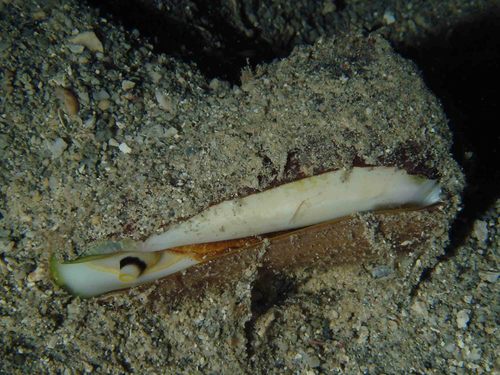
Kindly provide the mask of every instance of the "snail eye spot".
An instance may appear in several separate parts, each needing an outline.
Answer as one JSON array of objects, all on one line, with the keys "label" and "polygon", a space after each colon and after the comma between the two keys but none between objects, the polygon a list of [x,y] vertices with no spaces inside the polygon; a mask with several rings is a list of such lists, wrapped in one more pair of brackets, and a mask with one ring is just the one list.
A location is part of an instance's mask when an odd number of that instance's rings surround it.
[{"label": "snail eye spot", "polygon": [[120,269],[124,268],[124,267],[129,265],[133,265],[137,266],[140,270],[141,274],[147,267],[146,263],[137,257],[133,257],[129,256],[120,260]]},{"label": "snail eye spot", "polygon": [[145,262],[138,258],[129,256],[124,258],[120,260],[120,269],[119,280],[123,282],[133,282],[143,273],[147,266]]}]

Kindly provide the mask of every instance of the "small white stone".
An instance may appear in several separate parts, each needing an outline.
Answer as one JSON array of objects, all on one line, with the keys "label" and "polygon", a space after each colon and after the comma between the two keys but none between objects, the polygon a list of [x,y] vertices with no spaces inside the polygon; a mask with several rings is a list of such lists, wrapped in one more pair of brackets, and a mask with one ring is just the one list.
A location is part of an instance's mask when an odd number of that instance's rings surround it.
[{"label": "small white stone", "polygon": [[159,105],[159,107],[167,112],[173,114],[177,111],[176,110],[177,105],[175,100],[167,95],[166,95],[159,90],[155,91],[155,96]]},{"label": "small white stone", "polygon": [[95,33],[91,31],[86,31],[88,32],[83,32],[77,35],[69,40],[72,44],[81,45],[85,47],[94,52],[104,52],[103,46],[101,42],[97,37]]},{"label": "small white stone", "polygon": [[67,306],[67,314],[69,319],[73,319],[78,316],[81,310],[80,305],[74,301],[68,305]]},{"label": "small white stone", "polygon": [[470,361],[477,361],[481,359],[481,353],[482,355],[481,349],[477,348],[478,347],[473,347],[472,349],[467,351],[465,354],[466,359]]},{"label": "small white stone", "polygon": [[165,136],[168,137],[173,137],[177,135],[178,133],[177,129],[173,127],[168,128],[165,132]]},{"label": "small white stone", "polygon": [[470,310],[464,309],[462,310],[460,310],[456,315],[456,319],[457,327],[461,329],[466,329],[470,318]]},{"label": "small white stone", "polygon": [[474,224],[473,232],[474,236],[479,242],[484,243],[487,241],[488,237],[488,229],[487,224],[485,221],[477,220]]},{"label": "small white stone", "polygon": [[394,13],[390,10],[386,10],[384,13],[383,18],[384,23],[388,25],[389,25],[395,22],[396,20]]},{"label": "small white stone", "polygon": [[120,151],[126,154],[127,154],[131,153],[132,149],[125,143],[121,143],[118,147],[119,147]]},{"label": "small white stone", "polygon": [[54,141],[49,147],[49,149],[52,155],[52,159],[56,159],[60,157],[63,153],[66,150],[67,146],[66,142],[61,138],[58,138],[54,140]]}]

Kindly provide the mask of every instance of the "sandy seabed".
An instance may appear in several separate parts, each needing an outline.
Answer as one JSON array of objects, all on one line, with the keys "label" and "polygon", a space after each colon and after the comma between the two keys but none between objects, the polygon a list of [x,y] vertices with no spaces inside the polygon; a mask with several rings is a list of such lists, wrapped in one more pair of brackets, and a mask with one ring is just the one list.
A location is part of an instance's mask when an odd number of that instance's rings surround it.
[{"label": "sandy seabed", "polygon": [[[239,85],[204,77],[194,66],[155,51],[134,31],[130,32],[77,1],[56,0],[43,5],[28,1],[1,1],[0,75],[2,80],[0,104],[0,328],[0,373],[7,373],[306,373],[490,373],[500,370],[498,351],[498,200],[476,219],[459,244],[449,237],[461,208],[464,174],[451,154],[452,134],[440,103],[426,86],[415,63],[396,54],[382,34],[355,31],[322,37],[314,45],[296,47],[287,58],[243,70]],[[381,256],[368,261],[355,259],[342,265],[311,263],[301,267],[265,270],[265,249],[242,258],[223,283],[207,283],[180,296],[171,296],[168,279],[118,294],[89,299],[76,298],[50,283],[48,258],[75,259],[94,241],[127,238],[142,239],[215,203],[301,177],[333,169],[349,169],[359,164],[396,166],[438,180],[443,188],[443,203],[438,209],[379,218],[370,213],[354,215],[345,227],[357,228],[362,239]],[[405,222],[425,222],[413,241],[400,257],[401,236],[407,235]],[[391,14],[382,13],[382,19],[392,25]],[[386,35],[398,35],[396,27]],[[390,225],[396,232],[383,231]]]}]

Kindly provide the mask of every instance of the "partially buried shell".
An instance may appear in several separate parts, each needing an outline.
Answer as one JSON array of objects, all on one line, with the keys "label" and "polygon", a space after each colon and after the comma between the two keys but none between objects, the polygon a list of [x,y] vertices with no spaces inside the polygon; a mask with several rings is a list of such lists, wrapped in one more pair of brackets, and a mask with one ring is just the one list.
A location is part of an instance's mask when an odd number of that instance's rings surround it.
[{"label": "partially buried shell", "polygon": [[[174,224],[163,233],[151,236],[143,242],[126,240],[109,245],[122,250],[111,254],[92,255],[62,264],[55,259],[51,259],[51,274],[56,282],[74,294],[84,297],[90,297],[112,291],[133,287],[171,275],[190,267],[213,260],[228,262],[231,257],[266,246],[265,266],[280,268],[295,264],[307,264],[316,259],[327,258],[340,248],[340,258],[334,263],[341,263],[352,258],[370,258],[369,246],[346,240],[336,229],[341,228],[349,220],[340,218],[360,212],[392,209],[379,215],[395,215],[401,207],[412,210],[433,205],[440,200],[440,188],[436,181],[419,176],[410,175],[403,170],[387,167],[356,167],[349,171],[334,171],[302,179],[242,198],[222,202],[181,223]],[[189,281],[189,272],[184,278]],[[424,229],[422,224],[418,230]],[[197,279],[195,271],[193,279]]]}]

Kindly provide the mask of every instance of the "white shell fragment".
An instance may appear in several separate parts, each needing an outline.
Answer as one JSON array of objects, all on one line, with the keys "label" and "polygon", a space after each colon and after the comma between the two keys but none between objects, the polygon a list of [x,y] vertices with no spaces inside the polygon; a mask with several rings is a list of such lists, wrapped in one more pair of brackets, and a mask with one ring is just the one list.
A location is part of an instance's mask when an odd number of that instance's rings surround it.
[{"label": "white shell fragment", "polygon": [[132,149],[125,143],[120,143],[118,147],[121,152],[127,154],[131,153],[132,151]]},{"label": "white shell fragment", "polygon": [[439,202],[440,188],[436,181],[409,174],[403,170],[387,167],[356,167],[349,171],[334,171],[302,179],[242,198],[226,201],[210,207],[186,221],[175,224],[162,234],[154,235],[142,242],[127,240],[100,245],[103,250],[120,249],[116,253],[87,256],[68,263],[60,263],[52,258],[51,273],[56,282],[74,294],[84,297],[89,297],[116,290],[132,287],[164,277],[211,259],[192,249],[197,245],[179,249],[179,246],[209,243],[251,237],[263,234],[305,227],[364,211],[410,206],[423,207]]},{"label": "white shell fragment", "polygon": [[87,48],[93,52],[99,52],[103,53],[104,49],[101,42],[93,31],[86,31],[88,32],[83,32],[75,36],[69,40],[70,43],[83,46]]}]

